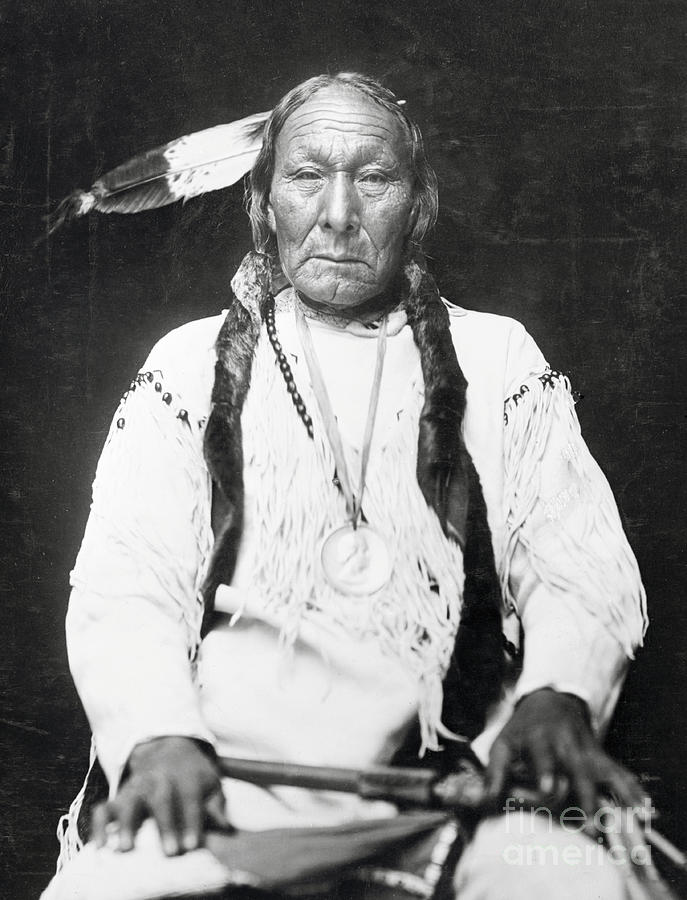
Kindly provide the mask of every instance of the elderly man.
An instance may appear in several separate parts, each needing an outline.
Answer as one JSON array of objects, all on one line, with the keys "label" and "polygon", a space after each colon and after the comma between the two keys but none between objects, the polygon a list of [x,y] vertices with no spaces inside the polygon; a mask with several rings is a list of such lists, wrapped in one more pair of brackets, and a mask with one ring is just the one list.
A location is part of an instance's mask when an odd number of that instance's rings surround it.
[{"label": "elderly man", "polygon": [[[607,484],[580,437],[567,379],[550,369],[524,328],[511,319],[466,311],[442,299],[424,265],[420,244],[435,218],[438,191],[417,130],[391,93],[363,75],[312,78],[287,94],[271,114],[251,177],[250,215],[255,245],[234,279],[228,313],[182,326],[157,343],[116,414],[95,479],[92,511],[72,579],[68,639],[71,668],[93,731],[95,751],[110,784],[110,799],[95,810],[93,842],[62,867],[45,898],[158,897],[262,885],[256,867],[233,872],[202,844],[224,829],[255,833],[272,829],[329,828],[397,819],[396,807],[346,794],[255,785],[221,777],[216,755],[355,768],[391,762],[417,735],[413,755],[455,746],[457,729],[473,737],[472,752],[486,764],[486,793],[494,813],[477,825],[453,877],[453,893],[463,899],[623,897],[624,883],[591,835],[534,813],[501,814],[513,780],[525,774],[542,806],[567,797],[591,822],[603,790],[634,808],[644,799],[638,785],[599,746],[626,668],[645,626],[644,593]],[[439,878],[398,875],[420,838],[402,843],[393,864],[360,869],[356,896],[431,896]],[[353,895],[356,870],[332,867],[317,889],[321,896]],[[576,862],[527,865],[521,851],[534,846],[576,849]],[[503,672],[501,627],[511,660]],[[434,848],[426,863],[452,860]]]}]

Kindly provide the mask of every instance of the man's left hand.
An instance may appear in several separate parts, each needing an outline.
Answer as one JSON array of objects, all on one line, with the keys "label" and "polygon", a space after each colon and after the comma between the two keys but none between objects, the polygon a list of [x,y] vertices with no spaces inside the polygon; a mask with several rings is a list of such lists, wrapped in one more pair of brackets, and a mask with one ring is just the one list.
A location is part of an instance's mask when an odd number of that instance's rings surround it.
[{"label": "man's left hand", "polygon": [[[560,803],[571,794],[591,824],[599,807],[599,795],[610,793],[618,805],[639,810],[646,809],[647,797],[635,777],[606,754],[592,731],[587,706],[579,697],[545,688],[527,695],[518,703],[511,718],[499,734],[492,747],[486,774],[487,797],[495,805],[504,799],[510,786],[522,779],[523,768],[527,775],[527,782],[535,785],[539,803]],[[586,830],[594,829],[589,824]]]}]

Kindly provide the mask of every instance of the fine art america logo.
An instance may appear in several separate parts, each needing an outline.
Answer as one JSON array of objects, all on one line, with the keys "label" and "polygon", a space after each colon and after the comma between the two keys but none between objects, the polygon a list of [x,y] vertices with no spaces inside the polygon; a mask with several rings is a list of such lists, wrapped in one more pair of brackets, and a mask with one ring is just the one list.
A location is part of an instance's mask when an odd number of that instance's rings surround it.
[{"label": "fine art america logo", "polygon": [[506,863],[516,866],[554,865],[587,866],[608,863],[619,865],[651,866],[651,848],[647,842],[647,835],[651,833],[651,820],[655,810],[649,799],[642,807],[624,808],[610,805],[602,806],[591,817],[579,807],[571,806],[558,813],[544,806],[534,808],[517,799],[508,798],[503,809],[506,817],[506,831],[514,840],[503,849],[503,858]]}]

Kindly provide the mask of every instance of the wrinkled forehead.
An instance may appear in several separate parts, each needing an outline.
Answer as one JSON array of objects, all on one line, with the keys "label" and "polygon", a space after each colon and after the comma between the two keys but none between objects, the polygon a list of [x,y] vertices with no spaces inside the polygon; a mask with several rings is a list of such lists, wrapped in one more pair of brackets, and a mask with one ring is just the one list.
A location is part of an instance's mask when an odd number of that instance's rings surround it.
[{"label": "wrinkled forehead", "polygon": [[289,115],[278,136],[276,144],[277,155],[289,155],[314,145],[343,144],[349,147],[364,146],[378,148],[378,152],[388,156],[402,166],[410,164],[410,135],[398,117],[364,93],[352,87],[340,86],[331,86],[319,90]]}]

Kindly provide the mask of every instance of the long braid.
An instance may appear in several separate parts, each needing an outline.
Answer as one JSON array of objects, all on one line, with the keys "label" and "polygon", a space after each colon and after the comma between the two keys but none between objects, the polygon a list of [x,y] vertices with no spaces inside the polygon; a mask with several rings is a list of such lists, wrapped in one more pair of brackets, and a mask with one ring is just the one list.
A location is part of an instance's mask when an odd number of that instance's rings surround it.
[{"label": "long braid", "polygon": [[426,396],[419,424],[417,474],[419,485],[426,500],[436,513],[446,534],[459,542],[464,552],[465,580],[461,618],[452,661],[444,686],[444,723],[454,731],[475,735],[482,729],[488,706],[500,695],[503,669],[503,655],[501,629],[501,597],[485,503],[478,475],[462,436],[467,383],[458,361],[451,337],[448,313],[433,279],[415,259],[406,265],[404,272],[408,285],[406,310],[420,356]]},{"label": "long braid", "polygon": [[205,604],[202,633],[207,632],[214,607],[215,591],[220,584],[230,584],[233,577],[243,525],[244,497],[241,414],[250,385],[253,356],[258,342],[261,325],[270,297],[270,263],[267,257],[252,252],[245,261],[242,271],[251,288],[247,294],[252,301],[249,307],[234,296],[216,341],[217,358],[212,396],[212,409],[204,437],[204,454],[213,482],[213,528],[215,532],[215,545],[203,589]]}]

